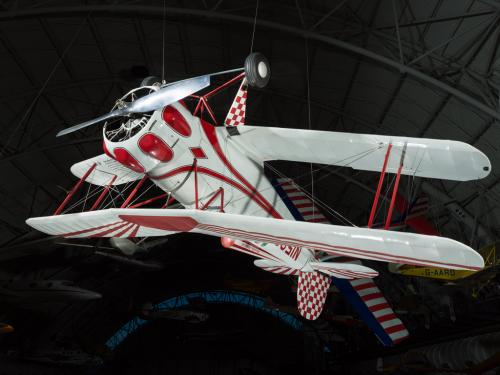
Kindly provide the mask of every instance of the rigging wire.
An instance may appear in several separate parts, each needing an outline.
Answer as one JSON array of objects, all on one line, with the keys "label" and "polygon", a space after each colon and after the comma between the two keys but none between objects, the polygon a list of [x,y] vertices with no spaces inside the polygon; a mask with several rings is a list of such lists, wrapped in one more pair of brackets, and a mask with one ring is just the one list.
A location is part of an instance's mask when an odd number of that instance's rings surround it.
[{"label": "rigging wire", "polygon": [[[306,66],[306,73],[307,95],[307,109],[308,129],[312,131],[311,114],[311,107],[310,88],[309,53],[309,49],[308,40],[306,37],[305,42]],[[314,178],[313,163],[310,163],[311,185],[311,199],[313,203],[312,208],[313,217],[315,217],[315,212],[314,187]]]},{"label": "rigging wire", "polygon": [[73,45],[76,41],[82,30],[84,26],[88,21],[92,11],[90,11],[79,26],[75,34],[66,47],[46,79],[42,86],[33,100],[27,109],[19,122],[10,134],[6,142],[3,146],[4,147],[0,150],[0,154],[5,155],[8,147],[11,143],[15,135],[18,131],[22,125],[34,110],[37,103],[42,95],[48,84],[63,61],[69,51]]},{"label": "rigging wire", "polygon": [[162,75],[161,80],[163,85],[166,81],[165,80],[165,40],[166,20],[166,0],[163,0],[163,5],[162,26]]},{"label": "rigging wire", "polygon": [[255,36],[255,32],[256,28],[257,20],[259,5],[259,0],[256,0],[256,5],[254,18],[252,35],[251,42],[250,53],[254,52],[253,51],[254,42]]},{"label": "rigging wire", "polygon": [[[344,216],[324,202],[317,198],[313,197],[302,187],[297,185],[298,188],[307,196],[312,200],[316,202],[321,207],[325,209],[329,213],[333,216],[350,225],[357,226]],[[339,166],[335,169],[328,172],[328,174],[333,174],[338,170],[343,167],[347,167],[353,163],[363,158],[368,156],[382,147],[383,146],[378,146],[373,148],[351,156],[336,162],[338,164],[350,159],[355,158],[351,161],[341,166]],[[275,168],[268,164],[266,165],[279,176],[283,178],[290,178]],[[316,172],[330,167],[330,164],[316,169],[312,172]],[[309,172],[302,175],[297,176],[296,179],[309,175]],[[269,188],[258,190],[262,192],[271,188]],[[309,184],[304,186],[305,187],[309,187]]]}]

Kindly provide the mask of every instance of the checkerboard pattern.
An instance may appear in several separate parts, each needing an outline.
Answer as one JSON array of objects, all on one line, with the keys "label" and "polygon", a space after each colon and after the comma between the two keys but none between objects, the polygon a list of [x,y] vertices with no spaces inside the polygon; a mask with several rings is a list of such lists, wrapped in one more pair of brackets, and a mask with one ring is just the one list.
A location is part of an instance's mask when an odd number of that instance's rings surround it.
[{"label": "checkerboard pattern", "polygon": [[311,320],[316,320],[320,315],[324,306],[330,284],[330,279],[329,277],[318,272],[314,271],[315,272],[300,272],[299,275],[297,291],[297,300],[299,313],[306,319]]},{"label": "checkerboard pattern", "polygon": [[224,123],[227,126],[233,126],[244,125],[245,119],[246,106],[247,92],[247,83],[245,78],[240,86],[238,91],[228,113]]}]

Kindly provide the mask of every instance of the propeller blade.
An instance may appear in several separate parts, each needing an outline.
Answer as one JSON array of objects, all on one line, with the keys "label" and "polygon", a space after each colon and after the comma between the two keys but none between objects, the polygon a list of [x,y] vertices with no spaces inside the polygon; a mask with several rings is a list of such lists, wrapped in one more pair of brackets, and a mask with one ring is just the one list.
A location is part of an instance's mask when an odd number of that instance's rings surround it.
[{"label": "propeller blade", "polygon": [[192,78],[177,82],[162,88],[155,92],[140,98],[131,103],[123,110],[127,113],[140,113],[153,111],[162,108],[180,100],[210,85],[210,75],[201,76]]},{"label": "propeller blade", "polygon": [[152,93],[127,104],[124,108],[116,110],[104,115],[80,124],[65,129],[57,133],[57,137],[71,133],[114,117],[121,116],[132,113],[141,113],[150,112],[162,108],[182,99],[210,85],[210,75],[206,75],[175,82]]},{"label": "propeller blade", "polygon": [[116,110],[112,112],[111,112],[88,121],[65,129],[57,133],[57,137],[65,135],[79,130],[98,123],[114,117],[117,117],[124,114],[124,110]]}]

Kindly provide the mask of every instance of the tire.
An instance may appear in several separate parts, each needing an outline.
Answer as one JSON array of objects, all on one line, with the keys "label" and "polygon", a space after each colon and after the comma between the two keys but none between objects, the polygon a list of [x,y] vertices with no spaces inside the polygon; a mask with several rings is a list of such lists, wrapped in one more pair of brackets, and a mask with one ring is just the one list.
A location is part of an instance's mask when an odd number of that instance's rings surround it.
[{"label": "tire", "polygon": [[245,61],[244,68],[246,77],[248,84],[252,87],[263,88],[268,84],[271,74],[270,66],[268,61],[263,54],[256,52],[249,54]]}]

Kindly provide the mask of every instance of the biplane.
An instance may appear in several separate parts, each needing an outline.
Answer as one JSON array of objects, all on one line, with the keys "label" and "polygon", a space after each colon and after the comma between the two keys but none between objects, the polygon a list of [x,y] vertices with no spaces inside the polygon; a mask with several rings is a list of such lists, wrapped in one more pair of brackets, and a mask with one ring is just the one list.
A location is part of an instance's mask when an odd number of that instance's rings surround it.
[{"label": "biplane", "polygon": [[[168,235],[181,232],[198,233],[221,238],[223,246],[256,257],[255,266],[272,273],[298,276],[297,293],[298,312],[306,319],[315,320],[321,314],[331,282],[344,294],[384,345],[393,345],[408,336],[408,332],[373,281],[379,272],[362,264],[361,260],[367,260],[476,271],[484,268],[483,258],[470,247],[449,238],[385,230],[372,228],[383,179],[388,172],[396,175],[388,217],[389,222],[401,175],[464,181],[487,177],[491,168],[489,159],[476,148],[458,141],[253,126],[245,123],[247,87],[265,87],[271,75],[269,64],[262,54],[252,53],[242,68],[192,78],[168,84],[148,79],[120,99],[108,114],[61,131],[58,135],[67,134],[103,122],[103,154],[72,165],[71,172],[80,179],[52,216],[29,218],[26,224],[47,234],[71,238],[108,237],[125,239]],[[310,196],[289,179],[269,180],[264,173],[264,162],[281,160],[339,166],[381,173],[368,227],[332,225],[314,204]],[[239,88],[222,126],[216,126],[216,119],[207,99],[236,82]],[[101,187],[102,191],[85,212],[65,213],[65,207],[84,182]],[[117,186],[137,181],[136,185],[118,207],[103,204],[105,197]],[[135,203],[136,194],[147,179],[163,190],[164,194],[140,203]],[[232,78],[202,95],[198,92],[209,86],[211,78],[217,75],[236,73]],[[144,208],[153,199],[164,199],[166,204],[159,208]],[[185,97],[197,100],[196,108],[191,112],[184,102]],[[178,209],[171,205],[173,199],[183,207]]]}]

